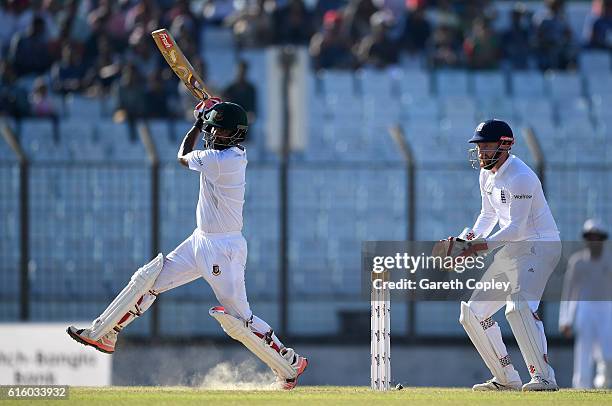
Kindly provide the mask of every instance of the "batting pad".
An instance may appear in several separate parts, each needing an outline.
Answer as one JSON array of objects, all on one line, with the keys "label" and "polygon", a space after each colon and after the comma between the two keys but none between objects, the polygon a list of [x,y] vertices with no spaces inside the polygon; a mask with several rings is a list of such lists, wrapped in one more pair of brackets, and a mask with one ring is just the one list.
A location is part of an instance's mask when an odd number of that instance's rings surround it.
[{"label": "batting pad", "polygon": [[149,292],[162,269],[164,261],[163,254],[160,253],[158,256],[135,272],[127,285],[106,309],[93,323],[91,328],[90,337],[94,340],[98,340],[102,337],[117,325],[124,315],[134,308],[140,298],[145,294]]},{"label": "batting pad", "polygon": [[250,328],[246,326],[244,321],[226,313],[222,308],[218,307],[214,307],[209,310],[209,314],[218,321],[225,332],[232,338],[240,342],[261,360],[265,363],[278,375],[285,379],[294,379],[297,375],[297,371],[287,360],[261,338],[255,334]]},{"label": "batting pad", "polygon": [[[510,370],[505,369],[502,365],[501,359],[507,357],[507,353],[501,354],[505,351],[505,347],[501,339],[501,332],[498,331],[498,342],[494,343],[485,330],[485,328],[475,315],[466,302],[461,302],[460,322],[463,326],[473,344],[489,369],[493,375],[503,383],[510,382],[516,380],[516,376],[511,376],[510,372],[514,372],[514,367]],[[496,322],[490,326],[486,326],[486,329],[500,329]]]},{"label": "batting pad", "polygon": [[530,308],[528,302],[518,293],[510,295],[510,299],[507,303],[505,314],[526,363],[531,376],[538,375],[545,379],[555,379],[551,375],[551,369],[545,359],[546,350],[542,334],[536,323],[534,315]]}]

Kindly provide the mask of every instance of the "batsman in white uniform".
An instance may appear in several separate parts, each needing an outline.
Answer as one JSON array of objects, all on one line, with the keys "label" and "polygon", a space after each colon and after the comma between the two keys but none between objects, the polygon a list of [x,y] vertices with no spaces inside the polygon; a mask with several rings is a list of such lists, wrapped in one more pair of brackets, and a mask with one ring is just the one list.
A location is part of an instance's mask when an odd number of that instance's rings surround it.
[{"label": "batsman in white uniform", "polygon": [[[511,282],[512,292],[500,292],[497,297],[487,296],[487,292],[475,291],[469,301],[461,303],[460,321],[474,345],[494,377],[484,383],[474,385],[473,390],[480,391],[518,390],[529,391],[558,390],[553,369],[548,363],[546,338],[543,325],[536,312],[547,280],[559,261],[561,250],[558,230],[546,200],[538,177],[525,163],[509,152],[514,142],[513,134],[509,125],[503,121],[494,119],[479,124],[469,142],[477,145],[470,152],[470,160],[475,168],[480,168],[479,180],[482,203],[482,208],[471,233],[471,242],[464,239],[451,239],[464,255],[484,254],[498,248],[493,261],[481,280],[506,278]],[[498,325],[491,317],[505,305],[506,316],[532,378],[524,386],[510,359]],[[492,232],[498,223],[499,230]]]},{"label": "batsman in white uniform", "polygon": [[[298,378],[307,367],[308,361],[293,350],[284,346],[267,323],[253,314],[247,300],[245,285],[245,269],[247,257],[247,244],[241,232],[243,225],[242,215],[245,191],[246,150],[240,143],[246,139],[248,125],[247,114],[241,106],[214,98],[198,104],[194,112],[197,121],[184,138],[178,153],[178,160],[182,165],[200,173],[200,189],[197,207],[197,227],[189,237],[165,257],[161,254],[137,271],[123,290],[89,328],[81,329],[71,326],[67,330],[68,334],[77,341],[106,353],[113,353],[118,334],[131,322],[150,307],[158,294],[203,277],[212,288],[221,306],[212,307],[208,313],[219,322],[226,333],[243,344],[273,370],[281,387],[289,390],[296,386]],[[194,151],[199,135],[204,130],[205,149]]]},{"label": "batsman in white uniform", "polygon": [[[568,261],[568,268],[565,276],[559,318],[559,327],[562,334],[567,337],[574,336],[574,367],[572,383],[574,388],[612,387],[612,302],[610,298],[612,294],[612,254],[607,250],[604,242],[609,236],[602,223],[594,219],[588,219],[583,226],[583,237],[588,247],[573,254]],[[597,376],[593,375],[597,364]]]}]

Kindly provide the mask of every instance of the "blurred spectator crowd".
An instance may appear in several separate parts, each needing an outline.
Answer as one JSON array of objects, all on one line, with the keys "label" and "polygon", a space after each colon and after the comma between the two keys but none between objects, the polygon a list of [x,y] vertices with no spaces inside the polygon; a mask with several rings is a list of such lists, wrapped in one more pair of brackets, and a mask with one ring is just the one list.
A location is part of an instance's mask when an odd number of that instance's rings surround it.
[{"label": "blurred spectator crowd", "polygon": [[[399,63],[401,58],[417,59],[424,68],[513,69],[568,70],[576,67],[579,50],[584,47],[612,50],[612,0],[593,0],[591,13],[585,21],[583,33],[573,32],[566,17],[566,3],[562,0],[545,0],[541,11],[535,13],[520,2],[511,7],[508,26],[496,28],[495,21],[500,17],[491,0],[458,1],[452,0],[196,0],[0,0],[0,112],[15,117],[32,116],[57,117],[59,108],[53,94],[64,96],[71,93],[113,98],[115,119],[183,117],[192,109],[193,99],[178,83],[151,41],[150,32],[161,27],[168,27],[185,54],[206,79],[206,64],[215,62],[202,60],[203,42],[207,27],[224,27],[232,33],[236,50],[288,44],[308,46],[314,69],[356,69],[363,66],[382,68]],[[256,87],[247,80],[248,64],[238,60],[235,80],[217,91],[222,97],[244,104],[253,119],[256,113]]]},{"label": "blurred spectator crowd", "polygon": [[[93,97],[111,98],[114,120],[191,116],[194,100],[178,81],[163,59],[149,33],[161,27],[168,27],[178,44],[197,70],[205,77],[205,66],[201,56],[200,36],[203,25],[214,23],[214,17],[208,18],[204,10],[194,11],[193,4],[186,0],[118,0],[1,0],[0,8],[0,113],[19,118],[27,116],[57,118],[60,110],[59,100],[72,93]],[[236,80],[220,91],[222,96],[242,103],[254,113],[255,105],[252,85],[245,82],[248,65],[243,61],[237,65]]]},{"label": "blurred spectator crowd", "polygon": [[495,29],[495,21],[500,18],[492,0],[456,1],[444,0],[352,0],[346,7],[324,11],[319,30],[310,40],[310,52],[317,68],[370,66],[383,67],[397,63],[401,55],[420,58],[426,68],[498,69],[503,67],[515,69],[565,70],[576,68],[578,51],[583,47],[612,50],[612,0],[593,0],[592,11],[584,23],[584,33],[573,33],[566,14],[565,0],[544,0],[544,8],[535,14],[524,4],[517,1],[511,9],[507,26]]}]

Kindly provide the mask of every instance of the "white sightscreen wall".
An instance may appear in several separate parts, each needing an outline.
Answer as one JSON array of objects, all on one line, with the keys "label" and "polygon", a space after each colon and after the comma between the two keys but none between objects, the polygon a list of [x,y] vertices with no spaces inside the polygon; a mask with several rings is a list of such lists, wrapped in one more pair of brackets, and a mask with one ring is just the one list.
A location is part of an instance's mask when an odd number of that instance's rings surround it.
[{"label": "white sightscreen wall", "polygon": [[[90,347],[86,347],[70,338],[65,331],[67,326],[72,323],[0,323],[0,385],[60,385],[83,386],[106,386],[111,384],[111,378],[112,356],[97,351]],[[90,323],[76,323],[75,326],[83,326]]]}]

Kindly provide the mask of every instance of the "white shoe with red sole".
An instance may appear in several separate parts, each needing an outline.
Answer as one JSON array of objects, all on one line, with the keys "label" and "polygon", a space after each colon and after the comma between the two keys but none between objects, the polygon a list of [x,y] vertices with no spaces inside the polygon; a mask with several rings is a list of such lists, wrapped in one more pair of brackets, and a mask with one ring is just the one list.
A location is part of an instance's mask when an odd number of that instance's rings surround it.
[{"label": "white shoe with red sole", "polygon": [[282,389],[287,390],[291,390],[297,386],[298,379],[303,373],[306,369],[308,365],[308,361],[306,357],[298,356],[296,370],[297,368],[297,374],[295,378],[282,380],[280,383]]},{"label": "white shoe with red sole", "polygon": [[90,329],[78,329],[74,326],[70,326],[66,330],[69,336],[78,342],[84,345],[93,347],[99,351],[108,354],[114,353],[118,334],[115,330],[112,330],[98,340],[95,340],[89,336]]}]

